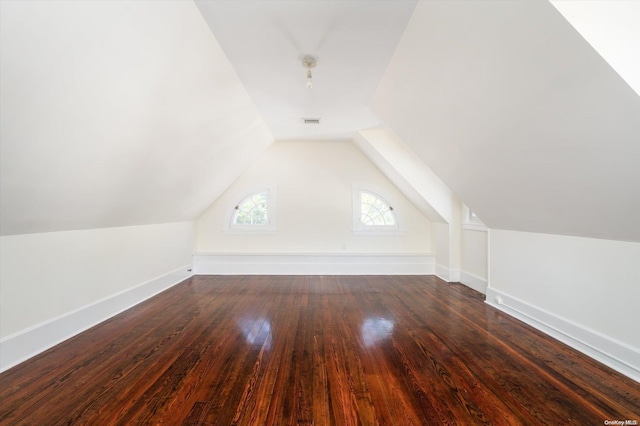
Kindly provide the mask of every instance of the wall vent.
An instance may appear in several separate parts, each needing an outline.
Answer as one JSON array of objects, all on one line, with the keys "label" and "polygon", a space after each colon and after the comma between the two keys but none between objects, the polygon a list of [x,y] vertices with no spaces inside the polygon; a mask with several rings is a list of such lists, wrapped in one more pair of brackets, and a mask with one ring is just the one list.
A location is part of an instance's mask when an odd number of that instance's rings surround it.
[{"label": "wall vent", "polygon": [[320,118],[302,118],[303,123],[306,124],[320,124]]}]

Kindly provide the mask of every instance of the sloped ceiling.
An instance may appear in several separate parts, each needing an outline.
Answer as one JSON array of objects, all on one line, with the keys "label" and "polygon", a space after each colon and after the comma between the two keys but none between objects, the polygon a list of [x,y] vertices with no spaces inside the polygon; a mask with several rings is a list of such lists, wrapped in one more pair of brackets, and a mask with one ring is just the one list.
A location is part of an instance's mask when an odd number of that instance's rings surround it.
[{"label": "sloped ceiling", "polygon": [[171,1],[149,2],[115,2],[109,1],[65,2],[1,1],[0,6],[0,88],[1,94],[0,151],[1,231],[2,235],[193,220],[224,191],[254,157],[273,141],[270,133],[195,5],[191,2]]},{"label": "sloped ceiling", "polygon": [[455,198],[450,189],[440,180],[408,146],[387,128],[375,128],[359,131],[353,142],[380,170],[431,222],[446,223],[452,223],[457,219],[454,210]]},{"label": "sloped ceiling", "polygon": [[[637,213],[640,209],[640,98],[547,1],[440,1],[302,2],[99,1],[83,2],[0,1],[0,227],[2,235],[193,220],[210,205],[264,148],[276,138],[344,138],[367,126],[386,124],[462,199],[492,228],[640,241]],[[303,52],[318,55],[314,90],[304,88],[304,71],[297,59]],[[301,129],[299,118],[318,115],[326,119],[322,127]]]},{"label": "sloped ceiling", "polygon": [[581,35],[612,67],[633,89],[640,97],[640,24],[640,1],[618,0],[595,1],[591,0],[551,0],[551,4],[560,12]]},{"label": "sloped ceiling", "polygon": [[436,173],[440,178],[492,228],[635,241],[640,241],[638,214],[640,208],[640,98],[548,2],[463,1],[429,2],[418,4],[373,100],[373,109]]}]

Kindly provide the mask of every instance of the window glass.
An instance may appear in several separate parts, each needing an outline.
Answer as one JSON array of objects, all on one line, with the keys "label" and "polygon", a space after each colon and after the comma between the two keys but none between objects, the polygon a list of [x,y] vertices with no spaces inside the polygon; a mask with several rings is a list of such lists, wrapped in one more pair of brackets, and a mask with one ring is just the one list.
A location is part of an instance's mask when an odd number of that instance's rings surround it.
[{"label": "window glass", "polygon": [[245,198],[237,205],[236,204],[232,220],[232,225],[251,226],[265,226],[269,224],[269,190],[264,190],[253,194]]},{"label": "window glass", "polygon": [[396,217],[392,206],[385,200],[376,194],[364,191],[360,191],[360,219],[362,224],[366,227],[396,227],[397,225]]}]

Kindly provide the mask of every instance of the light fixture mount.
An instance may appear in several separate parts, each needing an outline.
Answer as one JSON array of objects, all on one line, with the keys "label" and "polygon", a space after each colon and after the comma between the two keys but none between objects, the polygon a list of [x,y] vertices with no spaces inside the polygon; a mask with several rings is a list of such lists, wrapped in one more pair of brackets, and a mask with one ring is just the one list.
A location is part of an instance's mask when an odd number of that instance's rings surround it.
[{"label": "light fixture mount", "polygon": [[316,65],[317,61],[315,57],[311,55],[305,55],[301,58],[302,66],[305,68],[314,68]]},{"label": "light fixture mount", "polygon": [[310,89],[313,87],[312,78],[312,74],[311,69],[315,67],[317,62],[317,60],[314,56],[310,55],[304,55],[301,59],[302,66],[307,69],[306,77],[307,75],[306,87]]}]

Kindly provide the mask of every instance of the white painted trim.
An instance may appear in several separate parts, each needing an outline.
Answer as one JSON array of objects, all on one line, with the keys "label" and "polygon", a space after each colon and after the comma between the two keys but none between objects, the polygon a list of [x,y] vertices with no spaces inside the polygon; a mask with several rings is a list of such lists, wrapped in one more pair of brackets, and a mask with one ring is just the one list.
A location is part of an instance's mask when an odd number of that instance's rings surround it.
[{"label": "white painted trim", "polygon": [[463,229],[467,230],[471,230],[485,232],[488,230],[487,226],[476,216],[474,219],[471,214],[471,211],[467,205],[463,204],[462,206],[463,214],[463,222],[462,220]]},{"label": "white painted trim", "polygon": [[[234,204],[229,206],[225,214],[225,221],[223,225],[223,234],[234,235],[276,234],[277,229],[277,183],[270,183],[252,187],[249,191],[241,193],[244,195],[239,196]],[[251,196],[263,191],[268,191],[268,217],[269,223],[266,225],[236,225],[232,223],[235,211],[235,207]]]},{"label": "white painted trim", "polygon": [[433,275],[435,271],[435,256],[428,254],[376,254],[344,253],[296,253],[194,253],[194,273],[200,275]]},{"label": "white painted trim", "polygon": [[447,282],[459,282],[461,275],[461,270],[452,270],[440,264],[435,264],[435,275]]},{"label": "white painted trim", "polygon": [[598,332],[523,301],[492,288],[487,288],[486,303],[520,320],[617,371],[631,378],[636,381],[640,382],[640,349],[636,348]]},{"label": "white painted trim", "polygon": [[187,279],[192,276],[192,265],[186,265],[164,275],[160,276],[57,317],[35,325],[0,339],[0,372],[8,369],[66,340],[124,311]]},{"label": "white painted trim", "polygon": [[435,268],[435,275],[443,280],[447,282],[449,282],[449,269],[446,267],[436,263]]},{"label": "white painted trim", "polygon": [[[358,236],[365,235],[404,235],[404,220],[401,213],[398,209],[396,200],[379,187],[365,183],[352,183],[352,210],[353,234]],[[396,221],[396,225],[380,226],[367,226],[362,223],[361,218],[361,192],[366,192],[376,196],[393,208],[393,215]]]},{"label": "white painted trim", "polygon": [[487,280],[478,276],[465,271],[461,271],[460,280],[461,283],[481,293],[486,294],[487,288]]},{"label": "white painted trim", "polygon": [[463,223],[462,226],[464,230],[468,230],[482,232],[487,232],[488,230],[487,226],[483,224],[473,223]]}]

